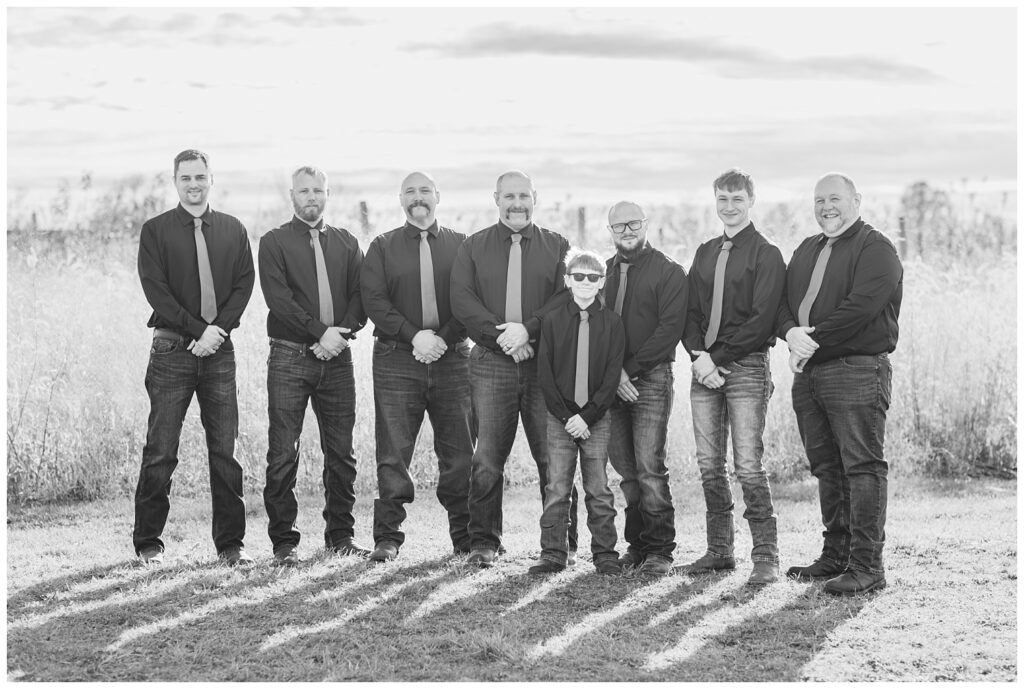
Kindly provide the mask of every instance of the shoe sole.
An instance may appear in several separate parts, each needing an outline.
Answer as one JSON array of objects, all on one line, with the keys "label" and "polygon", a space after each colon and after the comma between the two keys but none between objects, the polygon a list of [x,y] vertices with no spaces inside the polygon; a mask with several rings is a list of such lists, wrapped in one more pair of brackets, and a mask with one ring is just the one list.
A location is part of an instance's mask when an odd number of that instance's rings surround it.
[{"label": "shoe sole", "polygon": [[830,574],[814,575],[813,576],[809,575],[786,574],[787,578],[798,581],[820,581],[832,579],[844,573],[843,571]]},{"label": "shoe sole", "polygon": [[885,580],[883,579],[866,588],[853,591],[836,591],[825,588],[825,591],[830,595],[842,597],[851,597],[885,589],[887,584]]}]

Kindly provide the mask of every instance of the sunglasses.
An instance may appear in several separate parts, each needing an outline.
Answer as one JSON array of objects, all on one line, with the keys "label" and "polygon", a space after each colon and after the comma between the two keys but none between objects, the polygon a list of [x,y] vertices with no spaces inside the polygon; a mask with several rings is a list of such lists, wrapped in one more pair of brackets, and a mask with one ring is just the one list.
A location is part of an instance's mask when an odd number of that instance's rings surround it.
[{"label": "sunglasses", "polygon": [[575,272],[570,274],[574,281],[579,282],[583,282],[585,279],[592,283],[596,283],[605,276],[602,274],[595,274],[581,273]]}]

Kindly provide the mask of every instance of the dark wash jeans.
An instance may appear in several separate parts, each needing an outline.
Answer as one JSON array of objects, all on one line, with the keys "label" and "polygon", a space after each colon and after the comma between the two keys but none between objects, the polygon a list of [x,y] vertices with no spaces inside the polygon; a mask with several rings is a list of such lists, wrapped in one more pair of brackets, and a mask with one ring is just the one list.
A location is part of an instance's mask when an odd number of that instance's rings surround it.
[{"label": "dark wash jeans", "polygon": [[[508,356],[494,352],[475,344],[470,355],[470,380],[473,411],[478,427],[477,445],[472,460],[469,499],[470,522],[469,529],[472,547],[497,549],[501,542],[504,468],[512,448],[521,415],[531,453],[537,465],[542,505],[546,494],[548,458],[547,433],[547,411],[537,374],[536,357],[517,364]],[[571,493],[570,524],[568,538],[570,551],[577,549],[577,516],[578,494],[574,485]]]},{"label": "dark wash jeans", "polygon": [[675,545],[674,511],[666,462],[667,423],[672,410],[674,377],[671,363],[665,362],[645,373],[633,383],[640,394],[637,402],[627,403],[617,397],[610,410],[611,434],[608,449],[610,464],[621,477],[620,487],[626,499],[624,537],[633,552],[658,555],[671,559]]},{"label": "dark wash jeans", "polygon": [[806,367],[804,372],[795,375],[792,390],[793,406],[812,475],[818,479],[820,504],[825,531],[822,559],[837,567],[879,574],[884,572],[882,555],[887,502],[887,481],[888,465],[883,456],[886,414],[890,404],[892,367],[886,354],[847,356]]},{"label": "dark wash jeans", "polygon": [[577,442],[569,435],[560,421],[549,413],[547,417],[547,439],[549,451],[548,481],[541,520],[541,557],[563,566],[567,564],[568,550],[569,511],[578,455],[585,496],[588,528],[591,534],[591,549],[594,565],[606,560],[617,560],[614,497],[607,480],[607,448],[610,432],[610,420],[607,413],[589,429],[591,434],[588,439]]},{"label": "dark wash jeans", "polygon": [[355,497],[353,485],[356,475],[356,461],[352,449],[355,414],[355,394],[351,351],[348,347],[339,355],[327,361],[318,360],[305,345],[275,339],[271,342],[268,365],[269,442],[264,500],[269,520],[268,532],[275,551],[284,545],[299,545],[300,534],[296,527],[298,507],[294,491],[298,466],[299,442],[307,405],[311,401],[318,424],[324,459],[323,479],[325,490],[325,545],[330,547],[343,538],[354,536],[354,520],[352,513]]},{"label": "dark wash jeans", "polygon": [[726,461],[727,443],[731,431],[735,470],[742,489],[745,506],[743,517],[748,521],[753,546],[750,560],[779,564],[776,520],[768,478],[762,462],[764,451],[763,434],[768,403],[774,388],[771,377],[769,352],[753,352],[729,364],[724,386],[716,389],[710,389],[693,379],[691,385],[691,405],[696,450],[705,500],[708,552],[718,557],[734,556],[733,499]]},{"label": "dark wash jeans", "polygon": [[168,515],[172,474],[177,466],[180,434],[185,416],[194,393],[199,403],[201,421],[206,433],[209,460],[212,503],[212,535],[217,551],[242,546],[245,533],[245,508],[243,497],[242,468],[233,456],[235,439],[238,432],[238,415],[233,344],[227,338],[215,354],[201,359],[186,349],[191,338],[159,336],[153,339],[145,382],[151,405],[140,473],[135,498],[135,520],[133,540],[136,553],[151,546],[165,547],[161,537]]},{"label": "dark wash jeans", "polygon": [[414,483],[409,472],[417,437],[426,411],[432,425],[439,473],[436,496],[448,514],[450,537],[455,548],[468,550],[470,546],[468,530],[469,516],[468,508],[469,478],[473,447],[468,361],[469,344],[458,344],[452,347],[436,362],[424,365],[414,359],[412,351],[394,342],[378,341],[374,344],[373,361],[377,479],[379,497],[375,500],[373,535],[375,544],[387,540],[402,546],[405,537],[400,528],[406,517],[405,504],[413,502],[415,495]]}]

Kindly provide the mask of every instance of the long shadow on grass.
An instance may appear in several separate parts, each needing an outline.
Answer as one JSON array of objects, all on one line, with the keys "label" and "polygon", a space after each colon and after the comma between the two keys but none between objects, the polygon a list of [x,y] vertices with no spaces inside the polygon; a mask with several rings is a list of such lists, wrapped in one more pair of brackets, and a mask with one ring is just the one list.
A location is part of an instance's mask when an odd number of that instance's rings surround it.
[{"label": "long shadow on grass", "polygon": [[174,568],[150,569],[137,566],[137,560],[131,559],[114,564],[96,566],[90,569],[44,580],[20,590],[8,597],[7,604],[8,615],[17,614],[20,608],[26,606],[36,607],[37,603],[53,598],[61,594],[72,593],[81,590],[100,595],[105,591],[115,589],[122,586],[127,582],[139,581]]},{"label": "long shadow on grass", "polygon": [[685,632],[668,648],[648,655],[640,668],[645,679],[656,680],[680,679],[710,681],[800,681],[802,668],[819,651],[829,634],[858,614],[865,605],[875,599],[872,595],[849,598],[837,598],[824,593],[820,584],[797,584],[786,582],[758,590],[745,592],[716,609],[703,606],[688,611],[675,622],[685,626]]}]

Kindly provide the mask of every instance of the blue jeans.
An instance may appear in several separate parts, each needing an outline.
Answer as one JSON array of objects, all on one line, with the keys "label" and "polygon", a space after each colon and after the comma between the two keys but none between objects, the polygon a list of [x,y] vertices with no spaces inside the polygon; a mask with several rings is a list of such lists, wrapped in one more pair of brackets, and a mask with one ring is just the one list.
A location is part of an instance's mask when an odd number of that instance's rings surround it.
[{"label": "blue jeans", "polygon": [[779,564],[777,529],[768,477],[762,463],[764,448],[762,439],[768,403],[773,390],[768,352],[754,352],[726,365],[729,372],[722,387],[712,390],[693,379],[691,386],[691,404],[696,450],[706,505],[706,517],[708,552],[718,557],[733,557],[733,500],[726,460],[727,442],[731,430],[735,470],[742,489],[746,509],[743,515],[749,526],[753,546],[750,560]]},{"label": "blue jeans", "polygon": [[233,344],[227,338],[215,354],[201,359],[186,349],[190,338],[160,336],[153,339],[145,382],[151,405],[140,473],[135,496],[135,520],[133,540],[136,553],[151,546],[165,547],[161,537],[168,515],[172,474],[177,466],[180,434],[185,416],[194,393],[199,403],[201,421],[206,432],[212,502],[212,535],[217,552],[242,545],[245,533],[245,508],[243,497],[242,468],[233,455],[238,429],[238,415]]},{"label": "blue jeans", "polygon": [[617,397],[610,410],[611,434],[608,450],[610,464],[621,477],[620,487],[626,500],[624,536],[631,550],[639,554],[655,554],[671,559],[675,544],[674,510],[666,461],[667,423],[672,410],[674,377],[671,363],[665,362],[645,373],[634,382],[639,394],[638,401],[627,403]]},{"label": "blue jeans", "polygon": [[[547,411],[537,376],[536,357],[517,364],[509,357],[475,345],[470,354],[470,380],[473,411],[478,427],[477,445],[472,460],[469,497],[471,547],[497,549],[501,542],[504,468],[512,448],[521,416],[531,453],[537,465],[542,504],[546,494],[548,459],[547,432]],[[577,550],[577,492],[574,486],[571,495],[570,522],[568,538],[570,550]]]},{"label": "blue jeans", "polygon": [[415,490],[409,469],[425,411],[429,416],[434,435],[434,448],[438,461],[439,474],[436,496],[448,514],[450,536],[455,549],[469,549],[468,512],[469,475],[473,450],[468,364],[469,345],[461,344],[452,347],[436,362],[425,365],[415,360],[411,350],[395,342],[377,341],[374,346],[373,359],[377,475],[379,498],[374,502],[374,543],[388,540],[400,545],[405,541],[400,527],[406,517],[405,504],[414,501]]},{"label": "blue jeans", "polygon": [[268,532],[275,551],[284,545],[299,545],[300,534],[296,527],[298,507],[294,491],[298,467],[299,442],[307,405],[312,399],[312,407],[317,419],[324,458],[323,480],[325,491],[325,545],[330,547],[343,538],[354,536],[354,520],[352,513],[355,497],[353,484],[356,476],[356,461],[352,449],[352,434],[355,418],[355,392],[350,348],[328,361],[318,360],[306,345],[273,339],[268,360],[269,443],[264,501],[269,520]]},{"label": "blue jeans", "polygon": [[591,551],[595,565],[604,560],[617,560],[614,497],[608,485],[606,469],[610,422],[607,414],[589,428],[591,434],[588,439],[576,442],[557,418],[548,413],[546,430],[549,453],[548,481],[541,520],[541,557],[563,566],[567,563],[569,511],[578,454],[585,496],[588,527],[591,533]]},{"label": "blue jeans", "polygon": [[812,475],[817,478],[824,531],[823,560],[837,567],[880,574],[884,571],[882,556],[887,500],[887,481],[888,465],[883,456],[886,414],[890,403],[892,367],[886,354],[847,356],[806,367],[805,371],[795,375],[792,390],[793,406]]}]

